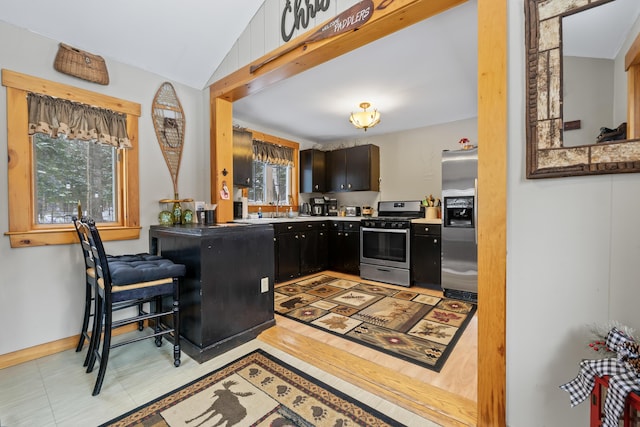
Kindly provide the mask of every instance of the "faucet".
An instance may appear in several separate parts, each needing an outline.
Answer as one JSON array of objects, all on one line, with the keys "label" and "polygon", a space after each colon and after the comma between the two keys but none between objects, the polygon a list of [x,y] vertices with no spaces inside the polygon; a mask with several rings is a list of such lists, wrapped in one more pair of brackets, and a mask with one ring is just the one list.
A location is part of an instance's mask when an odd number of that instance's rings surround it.
[{"label": "faucet", "polygon": [[269,204],[275,207],[275,212],[271,212],[270,217],[273,218],[278,218],[280,217],[279,212],[279,201],[276,200],[275,202],[269,202]]}]

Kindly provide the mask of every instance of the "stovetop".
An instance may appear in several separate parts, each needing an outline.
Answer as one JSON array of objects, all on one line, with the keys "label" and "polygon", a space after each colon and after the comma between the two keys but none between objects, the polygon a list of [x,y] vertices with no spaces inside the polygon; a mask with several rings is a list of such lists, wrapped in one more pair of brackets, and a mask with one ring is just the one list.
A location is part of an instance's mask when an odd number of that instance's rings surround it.
[{"label": "stovetop", "polygon": [[378,217],[405,218],[417,218],[425,214],[419,200],[414,201],[382,201],[378,202]]},{"label": "stovetop", "polygon": [[403,229],[410,228],[411,220],[410,218],[402,217],[378,217],[374,218],[361,219],[361,227],[372,228],[397,229]]},{"label": "stovetop", "polygon": [[362,227],[377,228],[394,228],[401,229],[410,227],[411,219],[424,218],[424,209],[421,205],[421,201],[382,201],[378,203],[378,216],[374,218],[366,218],[361,221]]}]

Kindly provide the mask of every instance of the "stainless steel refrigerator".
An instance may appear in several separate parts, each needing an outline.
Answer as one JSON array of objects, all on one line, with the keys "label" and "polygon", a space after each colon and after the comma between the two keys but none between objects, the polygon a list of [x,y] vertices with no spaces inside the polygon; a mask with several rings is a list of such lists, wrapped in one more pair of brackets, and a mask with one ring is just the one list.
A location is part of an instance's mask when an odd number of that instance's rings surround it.
[{"label": "stainless steel refrigerator", "polygon": [[442,151],[442,236],[441,240],[442,250],[442,269],[441,282],[445,296],[463,300],[477,302],[477,184],[477,147],[468,150]]}]

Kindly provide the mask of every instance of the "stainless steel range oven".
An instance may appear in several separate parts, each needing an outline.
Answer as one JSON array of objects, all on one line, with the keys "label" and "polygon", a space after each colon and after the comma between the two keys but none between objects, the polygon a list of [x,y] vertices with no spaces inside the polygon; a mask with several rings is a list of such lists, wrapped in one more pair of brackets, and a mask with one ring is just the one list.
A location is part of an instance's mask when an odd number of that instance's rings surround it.
[{"label": "stainless steel range oven", "polygon": [[411,219],[424,217],[424,211],[419,201],[387,201],[378,203],[378,217],[361,220],[360,239],[360,276],[366,279],[379,281],[409,287],[411,278],[410,269],[410,233]]}]

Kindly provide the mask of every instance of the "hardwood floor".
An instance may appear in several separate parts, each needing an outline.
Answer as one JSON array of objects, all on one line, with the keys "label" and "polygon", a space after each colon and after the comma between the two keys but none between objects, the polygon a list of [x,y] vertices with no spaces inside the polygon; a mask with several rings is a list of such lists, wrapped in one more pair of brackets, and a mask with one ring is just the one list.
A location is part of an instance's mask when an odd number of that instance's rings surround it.
[{"label": "hardwood floor", "polygon": [[[166,342],[160,352],[153,343],[121,347],[112,351],[105,385],[99,397],[90,396],[96,373],[87,374],[82,366],[84,352],[74,352],[76,337],[63,340],[55,346],[66,345],[67,351],[51,351],[50,346],[45,346],[49,356],[32,357],[17,363],[12,363],[0,371],[0,426],[31,426],[74,427],[80,425],[98,425],[224,365],[255,348],[263,348],[285,361],[332,385],[336,377],[344,381],[344,392],[372,406],[391,404],[389,415],[412,427],[430,425],[427,419],[443,426],[476,426],[477,402],[477,317],[472,319],[440,373],[423,368],[283,317],[276,315],[276,326],[262,332],[259,337],[201,364],[185,356],[179,369],[172,367],[172,346]],[[330,272],[323,272],[337,277],[405,290],[406,288],[363,280],[358,277]],[[434,295],[441,293],[412,287],[414,291]]]},{"label": "hardwood floor", "polygon": [[[264,332],[257,338],[329,373],[361,387],[417,414],[446,426],[476,425],[477,383],[477,316],[472,319],[444,366],[439,373],[412,364],[281,316],[276,315],[276,326]],[[368,281],[354,276],[327,271],[319,274],[328,274],[337,277],[401,289],[407,288]],[[428,294],[441,296],[441,292],[412,287],[411,290]],[[299,278],[290,282],[302,280]]]}]

